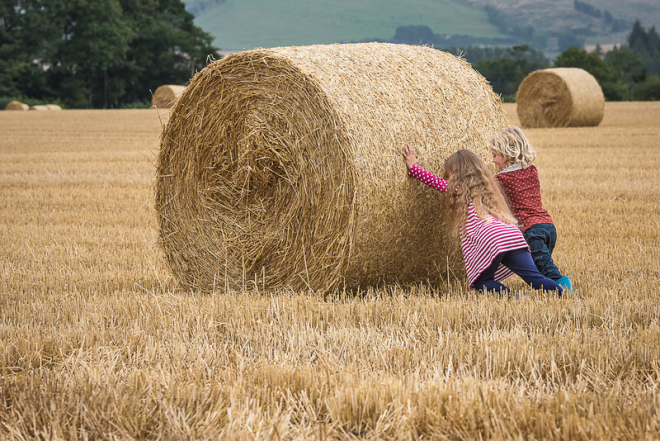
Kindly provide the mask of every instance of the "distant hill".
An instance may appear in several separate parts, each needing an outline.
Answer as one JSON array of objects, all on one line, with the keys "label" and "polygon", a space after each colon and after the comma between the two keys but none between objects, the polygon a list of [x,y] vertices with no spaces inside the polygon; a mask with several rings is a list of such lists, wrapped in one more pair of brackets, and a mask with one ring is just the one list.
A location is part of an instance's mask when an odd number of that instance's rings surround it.
[{"label": "distant hill", "polygon": [[596,45],[622,44],[630,32],[634,21],[639,20],[646,29],[652,26],[660,27],[660,0],[586,0],[582,1],[570,0],[466,0],[469,5],[491,11],[490,18],[499,24],[501,30],[519,27],[533,26],[535,35],[546,36],[549,41],[544,50],[557,50],[556,43],[559,38],[576,37],[576,43]]},{"label": "distant hill", "polygon": [[317,44],[340,42],[385,41],[432,44],[436,47],[474,45],[508,45],[526,43],[547,53],[556,53],[569,45],[618,44],[623,43],[635,20],[639,19],[645,27],[660,26],[660,0],[637,0],[623,2],[619,0],[409,0],[336,0],[332,2],[309,0],[185,0],[187,10],[195,15],[195,23],[216,38],[215,45],[226,51],[236,51],[258,47]]}]

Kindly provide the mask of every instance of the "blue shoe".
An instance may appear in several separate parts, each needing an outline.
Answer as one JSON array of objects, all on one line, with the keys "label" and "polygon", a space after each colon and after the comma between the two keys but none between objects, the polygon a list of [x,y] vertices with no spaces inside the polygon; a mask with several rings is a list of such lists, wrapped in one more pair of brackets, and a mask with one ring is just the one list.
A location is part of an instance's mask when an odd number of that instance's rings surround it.
[{"label": "blue shoe", "polygon": [[572,287],[572,285],[570,279],[566,276],[565,276],[555,281],[557,282],[556,283],[560,285],[563,289],[564,290],[568,292],[573,296],[575,296],[575,293]]}]

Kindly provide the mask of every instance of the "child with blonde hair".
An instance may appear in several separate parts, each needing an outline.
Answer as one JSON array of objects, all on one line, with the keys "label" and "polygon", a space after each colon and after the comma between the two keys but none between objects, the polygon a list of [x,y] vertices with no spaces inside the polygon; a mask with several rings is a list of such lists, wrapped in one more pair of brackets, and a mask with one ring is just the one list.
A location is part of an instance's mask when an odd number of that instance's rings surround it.
[{"label": "child with blonde hair", "polygon": [[519,275],[523,280],[534,288],[557,292],[561,296],[563,288],[552,280],[540,274],[533,261],[526,242],[500,190],[494,175],[483,160],[471,151],[461,150],[448,157],[445,161],[443,179],[424,169],[418,165],[419,157],[411,146],[406,146],[403,152],[409,176],[416,178],[425,184],[443,193],[450,189],[448,200],[451,216],[451,224],[460,239],[468,280],[473,289],[486,291],[509,292],[509,289],[499,282],[513,273]]},{"label": "child with blonde hair", "polygon": [[525,239],[530,248],[535,265],[543,275],[555,281],[565,289],[573,292],[570,279],[559,271],[552,258],[552,254],[557,238],[557,232],[549,213],[542,207],[539,176],[536,168],[532,163],[537,155],[521,129],[514,125],[493,135],[491,142],[492,161],[500,170],[496,177],[509,202],[510,208],[520,225]]}]

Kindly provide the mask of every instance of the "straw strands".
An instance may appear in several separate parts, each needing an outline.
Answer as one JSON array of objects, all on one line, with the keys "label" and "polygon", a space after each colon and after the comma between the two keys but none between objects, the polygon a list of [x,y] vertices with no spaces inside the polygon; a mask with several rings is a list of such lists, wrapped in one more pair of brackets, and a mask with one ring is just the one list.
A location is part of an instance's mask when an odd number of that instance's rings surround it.
[{"label": "straw strands", "polygon": [[163,109],[168,109],[172,107],[176,101],[180,96],[185,89],[185,86],[175,85],[162,85],[156,89],[152,99],[152,103],[156,108]]},{"label": "straw strands", "polygon": [[525,78],[519,87],[516,98],[518,114],[522,127],[531,128],[598,126],[604,117],[604,96],[601,88],[595,78],[585,70],[578,68],[552,68],[533,72]]},{"label": "straw strands", "polygon": [[26,104],[22,103],[18,101],[11,101],[6,105],[5,110],[28,110],[30,107]]},{"label": "straw strands", "polygon": [[294,289],[325,291],[340,285],[353,287],[395,282],[440,281],[450,273],[462,278],[454,240],[449,240],[443,227],[444,211],[440,194],[408,179],[400,151],[406,143],[416,146],[425,167],[440,174],[445,156],[465,147],[488,159],[487,139],[509,124],[499,101],[486,81],[463,60],[429,47],[374,43],[257,49],[227,56],[199,72],[179,99],[162,134],[157,168],[156,207],[160,223],[160,242],[172,270],[184,289],[233,290],[253,283],[260,288],[290,287]]}]

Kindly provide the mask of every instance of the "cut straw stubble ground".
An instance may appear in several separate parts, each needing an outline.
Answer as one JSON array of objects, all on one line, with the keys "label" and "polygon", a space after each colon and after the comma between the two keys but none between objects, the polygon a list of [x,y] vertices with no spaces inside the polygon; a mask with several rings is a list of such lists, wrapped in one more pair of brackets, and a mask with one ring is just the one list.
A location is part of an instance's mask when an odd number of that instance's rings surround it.
[{"label": "cut straw stubble ground", "polygon": [[440,281],[448,272],[461,275],[462,267],[453,241],[443,229],[441,195],[409,181],[400,155],[404,144],[414,145],[422,155],[424,165],[440,174],[444,157],[463,147],[488,158],[487,138],[508,124],[498,98],[483,78],[461,59],[428,47],[372,43],[263,49],[234,54],[209,66],[195,76],[173,110],[162,138],[158,165],[156,205],[160,222],[162,246],[175,276],[185,289],[223,290],[244,288],[251,281],[267,289],[287,287],[325,292],[337,286],[355,287],[394,282],[406,283],[418,280]]},{"label": "cut straw stubble ground", "polygon": [[[158,228],[152,209],[153,157],[161,127],[155,110],[36,112],[0,112],[0,228],[5,234],[0,246],[0,436],[2,440],[49,439],[384,439],[459,439],[656,440],[659,432],[660,336],[660,213],[659,148],[660,103],[607,103],[607,113],[600,127],[525,131],[536,149],[546,209],[550,211],[560,233],[554,260],[572,277],[579,298],[562,300],[530,290],[522,303],[467,292],[464,286],[372,289],[353,297],[335,293],[327,298],[306,292],[248,290],[211,295],[178,291],[156,243]],[[505,108],[515,120],[515,104]]]},{"label": "cut straw stubble ground", "polygon": [[[651,384],[659,378],[657,309],[653,299],[620,302],[612,292],[581,302],[566,302],[550,297],[534,297],[521,304],[451,290],[439,301],[437,292],[423,288],[403,291],[395,289],[364,292],[361,299],[339,296],[329,299],[303,293],[235,294],[229,296],[120,294],[103,298],[72,295],[22,304],[11,316],[23,324],[4,331],[5,341],[15,342],[2,352],[2,363],[13,370],[3,383],[3,393],[12,400],[11,412],[0,414],[19,433],[30,434],[49,426],[56,438],[69,438],[80,428],[98,437],[156,438],[188,436],[196,439],[222,435],[238,440],[248,435],[266,438],[274,426],[283,439],[372,437],[382,439],[438,437],[517,437],[580,439],[632,439],[660,428],[652,409],[660,404]],[[35,404],[43,409],[38,420],[19,417],[35,415]]]}]

